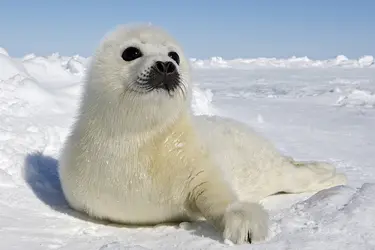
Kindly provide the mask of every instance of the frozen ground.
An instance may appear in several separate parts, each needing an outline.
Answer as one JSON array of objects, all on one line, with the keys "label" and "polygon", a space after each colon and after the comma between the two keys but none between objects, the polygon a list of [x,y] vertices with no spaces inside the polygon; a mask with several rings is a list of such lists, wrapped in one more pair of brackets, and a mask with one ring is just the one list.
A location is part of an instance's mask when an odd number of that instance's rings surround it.
[{"label": "frozen ground", "polygon": [[92,221],[72,211],[67,207],[61,192],[56,170],[58,154],[74,115],[87,59],[79,57],[63,57],[57,54],[46,57],[28,55],[23,58],[10,58],[4,49],[0,50],[0,249],[39,249],[91,249],[95,250],[144,249],[299,249],[375,249],[375,70],[374,59],[370,56],[348,61],[343,55],[331,60],[315,61],[306,58],[233,60],[228,62],[218,57],[203,61],[193,59],[195,88],[193,107],[196,114],[217,114],[232,117],[248,123],[275,143],[282,151],[299,159],[312,159],[331,160],[342,171],[348,175],[350,185],[322,191],[316,194],[282,195],[266,199],[264,203],[271,213],[270,238],[262,244],[231,246],[223,243],[218,233],[205,223],[182,224],[181,226],[165,225],[152,228],[129,228]]}]

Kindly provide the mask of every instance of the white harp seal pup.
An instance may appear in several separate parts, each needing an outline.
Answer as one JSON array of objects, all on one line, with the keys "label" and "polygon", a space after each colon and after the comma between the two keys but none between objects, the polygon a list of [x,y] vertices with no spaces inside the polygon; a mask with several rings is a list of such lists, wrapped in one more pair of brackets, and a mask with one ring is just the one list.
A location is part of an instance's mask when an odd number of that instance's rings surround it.
[{"label": "white harp seal pup", "polygon": [[59,162],[59,173],[63,192],[70,206],[93,217],[131,225],[153,225],[163,223],[189,221],[203,219],[212,224],[224,238],[238,244],[264,241],[267,237],[269,220],[267,211],[257,202],[262,198],[283,191],[292,193],[318,190],[345,183],[345,176],[335,173],[335,168],[326,163],[310,162],[295,162],[292,158],[281,155],[272,145],[244,124],[225,118],[192,115],[191,106],[192,87],[189,62],[177,41],[162,28],[151,25],[125,25],[117,28],[104,37],[92,58],[88,70],[77,118],[62,150]]}]

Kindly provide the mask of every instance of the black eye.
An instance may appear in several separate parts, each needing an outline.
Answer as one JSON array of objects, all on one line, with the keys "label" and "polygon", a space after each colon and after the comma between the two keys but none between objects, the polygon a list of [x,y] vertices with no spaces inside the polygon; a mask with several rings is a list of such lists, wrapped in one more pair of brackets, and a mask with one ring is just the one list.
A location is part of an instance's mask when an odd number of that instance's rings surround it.
[{"label": "black eye", "polygon": [[179,55],[175,52],[171,51],[173,52],[169,52],[168,55],[170,57],[179,65],[180,64],[180,60]]},{"label": "black eye", "polygon": [[132,61],[143,56],[142,52],[138,48],[134,47],[128,47],[123,51],[122,56],[123,60],[128,61]]}]

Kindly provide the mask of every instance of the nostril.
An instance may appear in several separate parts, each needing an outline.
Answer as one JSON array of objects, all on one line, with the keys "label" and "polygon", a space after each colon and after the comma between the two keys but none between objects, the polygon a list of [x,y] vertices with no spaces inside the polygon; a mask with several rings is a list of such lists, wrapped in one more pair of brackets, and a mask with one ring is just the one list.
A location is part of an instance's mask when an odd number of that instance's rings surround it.
[{"label": "nostril", "polygon": [[167,62],[166,65],[166,72],[167,74],[171,74],[175,72],[176,70],[176,69],[175,65],[171,62]]},{"label": "nostril", "polygon": [[159,73],[166,74],[172,74],[176,71],[176,67],[173,62],[168,61],[168,62],[157,61],[155,64],[156,68]]},{"label": "nostril", "polygon": [[166,71],[166,67],[164,63],[160,61],[157,61],[156,63],[156,67],[159,72],[161,73],[165,73]]}]

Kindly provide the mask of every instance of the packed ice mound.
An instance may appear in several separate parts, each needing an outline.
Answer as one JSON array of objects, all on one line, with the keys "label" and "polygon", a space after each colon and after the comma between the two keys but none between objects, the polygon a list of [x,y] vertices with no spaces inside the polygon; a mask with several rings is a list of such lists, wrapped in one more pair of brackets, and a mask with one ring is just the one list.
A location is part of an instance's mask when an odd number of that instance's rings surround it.
[{"label": "packed ice mound", "polygon": [[200,68],[229,68],[232,66],[230,65],[229,65],[227,61],[226,61],[221,57],[212,57],[208,60],[200,60],[193,58],[189,61],[191,62],[193,66]]},{"label": "packed ice mound", "polygon": [[370,67],[370,66],[375,64],[374,57],[372,56],[365,56],[361,57],[358,61],[358,64],[362,66],[363,67]]},{"label": "packed ice mound", "polygon": [[[0,92],[3,114],[10,112],[14,115],[18,114],[19,116],[26,115],[26,110],[31,107],[31,112],[38,112],[42,109],[48,109],[52,112],[60,112],[63,108],[59,102],[62,98],[62,94],[63,90],[59,91],[73,82],[79,82],[81,77],[70,73],[68,69],[64,68],[64,60],[58,60],[55,55],[49,58],[35,56],[34,54],[30,54],[21,59],[16,58],[12,58],[3,50],[0,54]],[[16,98],[16,103],[13,102]],[[59,93],[53,93],[57,91]]]},{"label": "packed ice mound", "polygon": [[368,108],[374,108],[375,106],[375,94],[369,91],[354,89],[356,90],[352,90],[349,94],[340,96],[338,100],[336,101],[335,105],[340,106],[353,107],[360,106]]},{"label": "packed ice mound", "polygon": [[0,47],[0,54],[2,55],[9,56],[8,52],[4,49],[5,48]]},{"label": "packed ice mound", "polygon": [[64,65],[67,70],[73,74],[83,74],[85,71],[85,63],[84,59],[78,56],[74,56],[64,63],[66,65]]},{"label": "packed ice mound", "polygon": [[202,90],[197,86],[193,86],[193,92],[192,109],[195,115],[213,115],[217,114],[215,109],[212,104],[213,93],[210,89]]},{"label": "packed ice mound", "polygon": [[23,58],[22,62],[27,71],[40,81],[48,81],[52,78],[49,77],[54,77],[54,79],[61,81],[73,81],[76,79],[81,80],[76,77],[82,77],[85,72],[85,59],[81,57],[77,56],[71,57],[62,57],[57,53],[47,57],[41,57],[33,55],[28,55]]},{"label": "packed ice mound", "polygon": [[198,68],[202,68],[206,69],[213,68],[236,68],[238,69],[259,68],[328,68],[342,67],[353,68],[360,68],[375,67],[374,62],[374,57],[370,55],[366,55],[361,57],[357,59],[349,59],[343,55],[338,55],[335,59],[319,60],[313,60],[306,57],[293,57],[285,59],[271,58],[256,58],[246,59],[240,58],[228,60],[225,60],[221,57],[213,57],[204,60],[193,58],[190,60],[193,67]]},{"label": "packed ice mound", "polygon": [[9,79],[16,76],[17,75],[27,76],[28,74],[26,70],[21,62],[13,59],[8,55],[6,51],[2,49],[0,52],[0,81],[8,80]]}]

